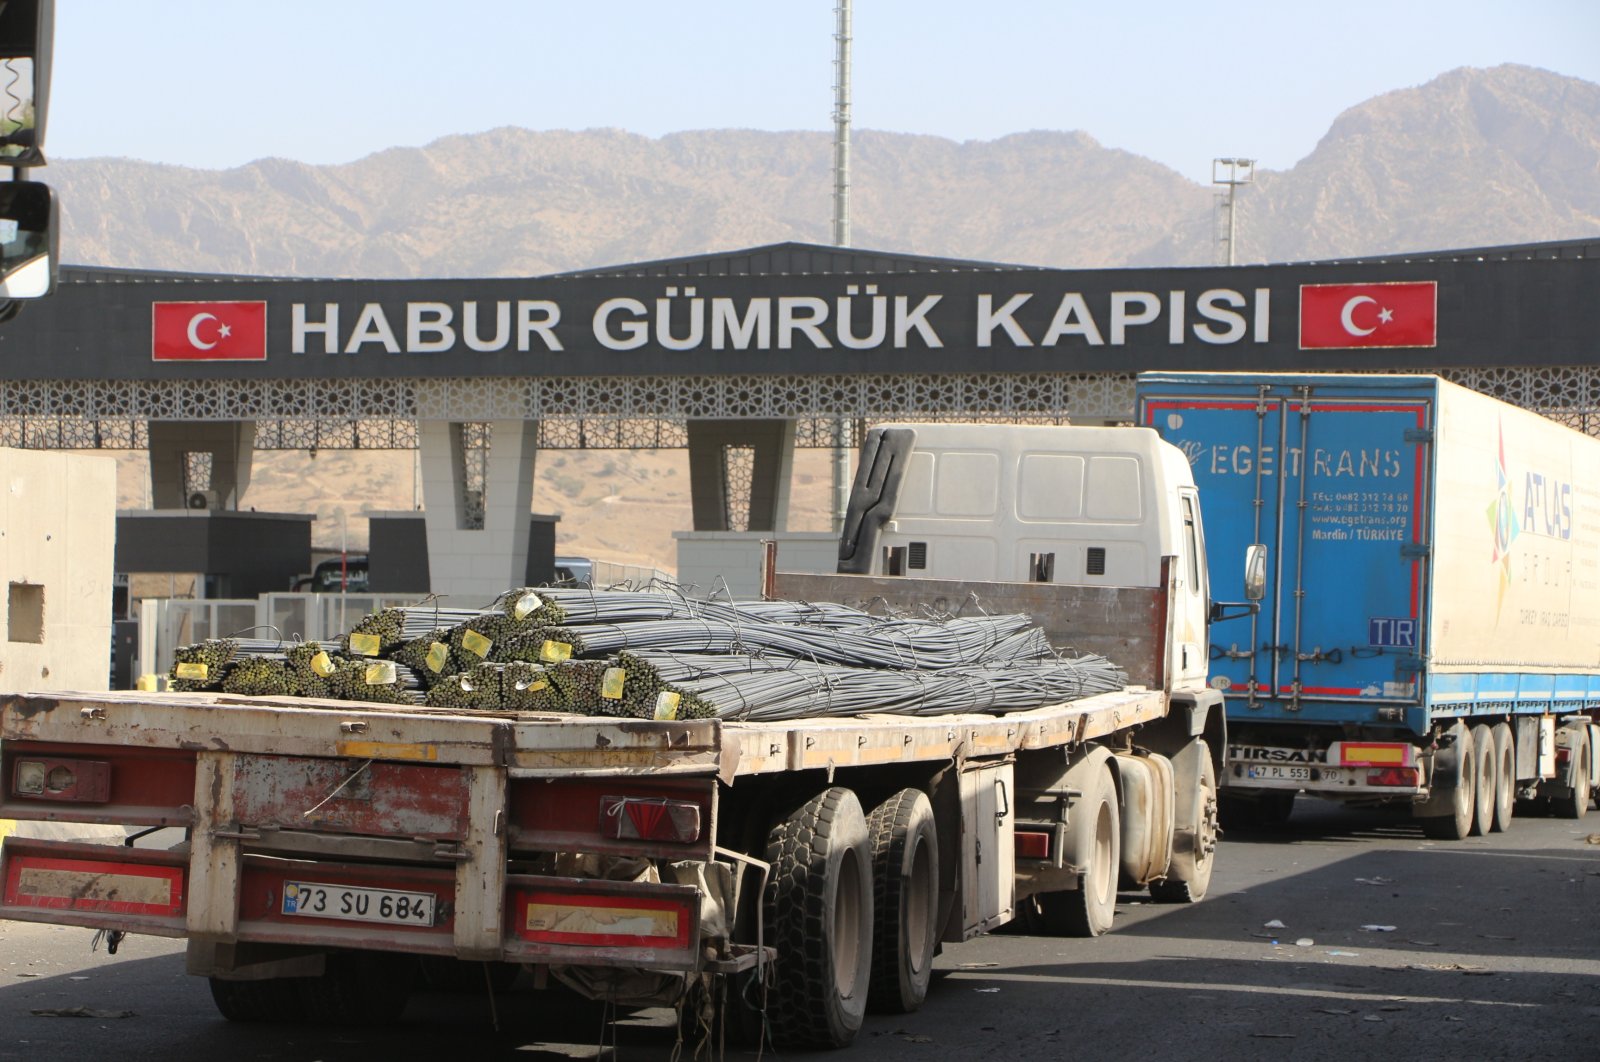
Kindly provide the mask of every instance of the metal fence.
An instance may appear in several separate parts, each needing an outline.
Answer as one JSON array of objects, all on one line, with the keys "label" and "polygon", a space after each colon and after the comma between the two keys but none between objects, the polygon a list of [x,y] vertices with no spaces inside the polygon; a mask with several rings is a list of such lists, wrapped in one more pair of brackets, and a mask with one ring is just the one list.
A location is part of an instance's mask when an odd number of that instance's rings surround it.
[{"label": "metal fence", "polygon": [[295,593],[267,593],[258,599],[144,599],[140,604],[139,650],[133,674],[166,674],[172,668],[175,648],[209,638],[242,637],[288,641],[334,640],[355,625],[366,614],[389,606],[414,603],[417,595]]}]

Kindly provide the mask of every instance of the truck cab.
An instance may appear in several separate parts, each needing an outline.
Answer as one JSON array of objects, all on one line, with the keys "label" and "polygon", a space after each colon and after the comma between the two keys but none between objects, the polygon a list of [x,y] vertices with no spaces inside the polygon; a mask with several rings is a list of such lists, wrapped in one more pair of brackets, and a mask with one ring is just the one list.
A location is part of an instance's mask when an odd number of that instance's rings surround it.
[{"label": "truck cab", "polygon": [[841,539],[839,569],[842,574],[1037,583],[1089,587],[1168,587],[1167,604],[1172,632],[1162,670],[1165,688],[1172,692],[1207,692],[1209,592],[1200,504],[1189,463],[1183,453],[1146,428],[961,424],[879,426],[868,433]]}]

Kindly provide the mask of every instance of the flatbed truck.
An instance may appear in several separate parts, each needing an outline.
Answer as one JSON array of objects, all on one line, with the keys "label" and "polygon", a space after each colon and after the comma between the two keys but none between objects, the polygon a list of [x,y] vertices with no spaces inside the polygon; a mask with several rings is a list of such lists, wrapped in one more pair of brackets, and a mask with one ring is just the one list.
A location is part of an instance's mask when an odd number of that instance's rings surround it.
[{"label": "flatbed truck", "polygon": [[[1106,655],[1130,673],[1127,689],[1007,714],[866,715],[781,722],[622,719],[188,693],[47,693],[0,698],[0,817],[182,829],[175,846],[117,846],[6,839],[0,854],[0,917],[185,939],[189,972],[207,977],[222,1014],[237,1020],[390,1020],[404,1004],[410,966],[476,962],[530,967],[535,987],[555,984],[623,1004],[670,1004],[708,1025],[716,1014],[770,1033],[779,1046],[839,1047],[851,1042],[868,1007],[909,1012],[926,998],[936,949],[1024,917],[1040,931],[1090,937],[1110,929],[1119,888],[1149,888],[1157,900],[1193,903],[1206,893],[1215,856],[1222,698],[1203,683],[1207,600],[1188,463],[1146,429],[1090,430],[1070,443],[1091,474],[1077,478],[1075,506],[1115,516],[1100,529],[1141,554],[1087,580],[937,579],[863,572],[811,577],[768,569],[768,592],[782,598],[1032,613],[1056,643]],[[969,467],[893,469],[893,447],[864,456],[846,552],[879,555],[874,517],[886,475],[960,500]],[[1007,496],[1028,486],[1010,443],[991,443]]]}]

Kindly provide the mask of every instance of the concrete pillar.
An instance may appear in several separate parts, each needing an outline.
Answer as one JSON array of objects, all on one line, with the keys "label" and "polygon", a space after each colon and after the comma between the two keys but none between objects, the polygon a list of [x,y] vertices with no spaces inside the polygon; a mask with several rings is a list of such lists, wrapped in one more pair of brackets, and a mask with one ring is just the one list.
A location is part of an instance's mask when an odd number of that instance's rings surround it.
[{"label": "concrete pillar", "polygon": [[223,422],[184,422],[150,421],[149,426],[149,456],[152,490],[152,507],[158,509],[180,509],[189,506],[185,489],[185,455],[190,453],[209,454],[211,459],[210,482],[205,488],[214,493],[217,509],[238,510],[250,482],[255,426],[253,421]]},{"label": "concrete pillar", "polygon": [[786,531],[795,434],[793,419],[746,420],[688,420],[687,425],[693,518],[695,531],[729,531],[727,518],[729,486],[725,472],[724,447],[751,447],[754,452],[748,531]]},{"label": "concrete pillar", "polygon": [[492,421],[484,483],[482,527],[472,527],[460,424],[425,419],[419,422],[419,444],[431,592],[486,603],[505,590],[522,584],[526,574],[537,429],[537,422],[516,420]]}]

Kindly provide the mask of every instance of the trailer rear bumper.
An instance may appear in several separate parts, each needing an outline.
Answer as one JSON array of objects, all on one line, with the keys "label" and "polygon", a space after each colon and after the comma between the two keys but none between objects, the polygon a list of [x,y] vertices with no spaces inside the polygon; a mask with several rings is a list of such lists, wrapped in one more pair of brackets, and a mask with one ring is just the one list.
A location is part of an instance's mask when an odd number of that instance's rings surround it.
[{"label": "trailer rear bumper", "polygon": [[626,967],[659,971],[690,971],[700,968],[701,891],[692,885],[507,874],[499,918],[502,929],[496,946],[463,950],[457,945],[458,868],[327,862],[252,854],[243,856],[233,918],[210,916],[210,931],[196,932],[189,924],[192,877],[189,854],[95,844],[23,840],[10,837],[0,849],[0,917],[223,943],[264,943],[328,949],[360,949],[562,965]]},{"label": "trailer rear bumper", "polygon": [[1295,748],[1230,743],[1222,786],[1232,791],[1305,791],[1334,799],[1364,797],[1418,798],[1425,793],[1424,775],[1416,747],[1406,742],[1364,741],[1335,741],[1323,747],[1310,746]]}]

